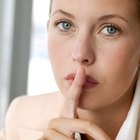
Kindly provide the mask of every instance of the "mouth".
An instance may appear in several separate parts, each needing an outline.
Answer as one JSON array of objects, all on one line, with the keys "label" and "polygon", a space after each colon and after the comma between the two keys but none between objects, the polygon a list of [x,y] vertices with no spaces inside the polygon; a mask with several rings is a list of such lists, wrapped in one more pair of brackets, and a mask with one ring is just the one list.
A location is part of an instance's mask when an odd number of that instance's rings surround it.
[{"label": "mouth", "polygon": [[[85,81],[83,85],[83,88],[86,89],[92,88],[96,87],[99,83],[96,79],[89,75],[85,75]],[[75,73],[72,73],[68,74],[65,78],[65,79],[68,83],[70,86],[72,84],[75,78],[76,74]]]}]

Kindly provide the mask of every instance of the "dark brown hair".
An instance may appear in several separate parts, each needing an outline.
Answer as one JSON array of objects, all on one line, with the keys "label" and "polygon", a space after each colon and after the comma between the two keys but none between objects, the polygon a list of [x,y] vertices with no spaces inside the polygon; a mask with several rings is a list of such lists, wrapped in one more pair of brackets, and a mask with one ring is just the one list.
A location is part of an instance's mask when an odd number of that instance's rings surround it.
[{"label": "dark brown hair", "polygon": [[137,5],[138,13],[140,19],[140,0],[138,0]]}]

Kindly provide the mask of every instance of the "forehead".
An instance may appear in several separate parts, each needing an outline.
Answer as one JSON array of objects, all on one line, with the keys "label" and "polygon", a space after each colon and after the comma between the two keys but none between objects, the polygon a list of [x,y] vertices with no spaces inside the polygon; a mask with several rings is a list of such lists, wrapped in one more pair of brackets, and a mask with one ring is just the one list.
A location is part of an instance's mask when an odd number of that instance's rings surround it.
[{"label": "forehead", "polygon": [[135,14],[136,16],[136,1],[134,0],[53,0],[52,8],[52,12],[56,10],[57,10],[61,9],[69,12],[72,13],[79,15],[83,15],[83,17],[85,13],[86,17],[88,15],[90,16],[98,14],[123,14],[125,16],[131,16]]}]

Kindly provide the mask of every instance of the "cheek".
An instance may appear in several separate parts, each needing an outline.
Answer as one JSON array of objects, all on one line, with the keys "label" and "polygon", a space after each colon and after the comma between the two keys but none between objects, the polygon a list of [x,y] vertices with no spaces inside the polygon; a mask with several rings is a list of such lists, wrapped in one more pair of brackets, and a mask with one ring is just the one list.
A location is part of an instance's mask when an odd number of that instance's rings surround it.
[{"label": "cheek", "polygon": [[71,44],[70,38],[69,40],[66,38],[56,34],[57,33],[50,33],[48,37],[48,51],[50,60],[52,65],[57,65],[56,67],[60,66],[63,67],[65,66],[65,68],[70,61],[71,57],[71,47],[70,42]]},{"label": "cheek", "polygon": [[70,51],[66,45],[65,46],[64,39],[62,42],[60,39],[55,40],[54,38],[49,38],[48,41],[48,51],[51,64],[54,77],[58,87],[59,87],[59,90],[63,93],[65,93],[66,90],[64,82],[64,77],[66,73],[69,69],[69,61],[70,63],[69,59],[70,55],[69,57],[70,52],[69,54]]},{"label": "cheek", "polygon": [[68,66],[70,57],[69,54],[71,53],[69,53],[70,51],[66,45],[66,43],[64,43],[64,40],[62,40],[57,37],[56,38],[54,34],[53,37],[49,38],[48,39],[48,51],[51,64],[52,68],[56,81],[60,80],[61,78],[64,74]]},{"label": "cheek", "polygon": [[[57,56],[58,57],[59,54],[56,53],[58,52],[58,47],[56,47],[57,46],[57,42],[55,40],[52,40],[50,39],[48,40],[48,53],[49,53],[49,57],[51,61],[54,61],[56,57],[55,56]],[[57,54],[57,55],[56,54]]]},{"label": "cheek", "polygon": [[52,65],[57,65],[58,67],[59,63],[61,65],[63,60],[64,60],[65,55],[64,57],[64,55],[65,53],[63,49],[62,48],[62,43],[54,39],[48,39],[48,51],[50,60]]},{"label": "cheek", "polygon": [[[100,73],[102,73],[104,77],[105,75],[105,81],[106,79],[108,86],[106,87],[110,87],[113,92],[112,86],[114,89],[114,87],[121,89],[127,89],[128,87],[131,83],[136,73],[138,66],[139,54],[138,49],[136,49],[135,45],[129,42],[130,43],[122,43],[122,42],[116,45],[108,46],[108,51],[104,50],[100,51],[100,62],[103,62],[101,63],[100,64]],[[116,83],[117,83],[117,87],[116,87]],[[106,46],[105,47],[106,49]]]},{"label": "cheek", "polygon": [[113,76],[112,79],[112,80],[118,82],[119,84],[119,82],[123,84],[124,82],[126,85],[127,81],[128,83],[132,81],[136,73],[138,64],[137,65],[137,60],[135,56],[130,52],[132,51],[128,52],[127,52],[123,50],[122,50],[117,53],[112,53],[108,58],[107,63],[108,61],[109,68],[108,73]]},{"label": "cheek", "polygon": [[130,42],[126,43],[127,42],[123,42],[119,43],[118,45],[118,43],[111,45],[113,46],[108,47],[108,51],[104,50],[101,55],[104,57],[102,57],[106,63],[105,65],[111,67],[109,68],[113,68],[109,70],[126,70],[124,71],[134,69],[138,66],[139,56],[139,54],[138,47],[135,47],[136,44],[134,44]]},{"label": "cheek", "polygon": [[64,61],[63,57],[64,57],[63,55],[64,53],[61,48],[61,43],[58,41],[52,38],[48,38],[48,51],[49,57],[51,64],[52,69],[55,80],[59,88],[60,78],[63,73],[64,64],[63,59]]}]

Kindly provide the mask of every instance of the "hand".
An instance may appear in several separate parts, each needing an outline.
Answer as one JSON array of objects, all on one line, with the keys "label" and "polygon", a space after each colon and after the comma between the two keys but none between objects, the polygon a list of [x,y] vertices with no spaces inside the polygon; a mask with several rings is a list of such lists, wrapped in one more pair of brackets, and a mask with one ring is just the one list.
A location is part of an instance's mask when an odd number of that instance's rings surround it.
[{"label": "hand", "polygon": [[69,90],[66,94],[64,105],[64,107],[60,118],[57,118],[50,121],[47,131],[44,133],[44,137],[43,135],[44,140],[73,140],[75,132],[76,132],[89,135],[90,136],[94,139],[97,140],[111,140],[100,127],[98,127],[95,123],[89,122],[91,121],[85,120],[77,119],[76,115],[76,111],[78,104],[80,95],[82,91],[82,86],[85,80],[85,72],[84,68],[80,67],[79,68],[77,71],[77,73],[75,78]]}]

